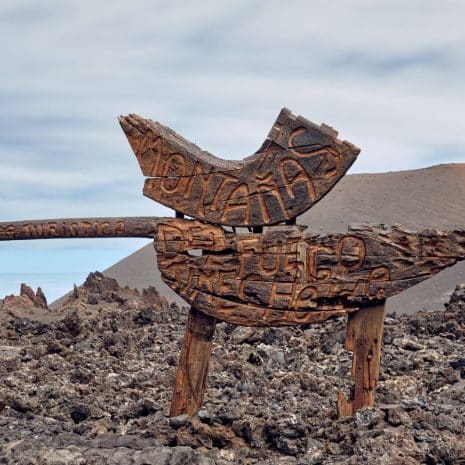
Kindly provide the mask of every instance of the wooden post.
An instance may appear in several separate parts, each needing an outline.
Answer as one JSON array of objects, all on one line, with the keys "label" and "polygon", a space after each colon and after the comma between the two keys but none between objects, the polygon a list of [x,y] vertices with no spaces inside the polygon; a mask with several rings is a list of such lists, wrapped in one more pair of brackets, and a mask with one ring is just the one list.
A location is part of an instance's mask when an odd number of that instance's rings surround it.
[{"label": "wooden post", "polygon": [[170,413],[172,417],[184,414],[192,415],[201,407],[203,400],[206,387],[209,363],[212,347],[212,342],[216,325],[216,319],[202,313],[193,307],[191,307],[186,327],[183,345],[179,363],[177,370]]},{"label": "wooden post", "polygon": [[345,348],[353,352],[352,376],[354,383],[351,399],[347,400],[346,395],[340,390],[337,404],[339,417],[352,416],[363,406],[374,406],[374,397],[379,375],[380,362],[385,308],[385,302],[378,305],[364,307],[358,311],[350,314],[348,318]]}]

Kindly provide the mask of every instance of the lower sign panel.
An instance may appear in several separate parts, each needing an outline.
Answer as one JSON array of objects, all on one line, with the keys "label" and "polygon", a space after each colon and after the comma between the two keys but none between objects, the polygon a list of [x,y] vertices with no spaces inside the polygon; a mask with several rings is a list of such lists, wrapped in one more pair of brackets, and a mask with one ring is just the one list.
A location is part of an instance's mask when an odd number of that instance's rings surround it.
[{"label": "lower sign panel", "polygon": [[391,229],[364,226],[350,228],[346,234],[334,234],[323,236],[307,232],[300,226],[278,226],[262,233],[242,234],[227,232],[221,227],[190,220],[174,219],[158,223],[156,234],[156,244],[158,264],[165,282],[191,305],[203,312],[220,320],[245,326],[280,326],[312,323],[355,311],[362,307],[380,302],[424,280],[465,257],[465,230],[445,231],[427,230],[412,233],[399,227]]}]

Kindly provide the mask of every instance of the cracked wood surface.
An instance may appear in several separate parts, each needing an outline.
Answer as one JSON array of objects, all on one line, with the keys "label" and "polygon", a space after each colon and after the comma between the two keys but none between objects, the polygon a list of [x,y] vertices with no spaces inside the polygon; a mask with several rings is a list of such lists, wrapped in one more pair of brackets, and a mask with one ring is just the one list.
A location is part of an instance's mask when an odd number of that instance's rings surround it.
[{"label": "cracked wood surface", "polygon": [[[207,224],[194,220],[172,219],[158,224],[155,242],[158,264],[165,282],[195,308],[219,320],[250,326],[277,326],[319,322],[335,316],[353,312],[365,306],[378,303],[428,278],[465,257],[465,230],[446,231],[428,230],[413,233],[398,226],[391,229],[367,226],[352,226],[347,233],[321,236],[305,230],[303,226],[275,226],[262,233],[238,234],[226,231],[221,227]],[[196,251],[208,251],[208,255],[200,255]]]},{"label": "cracked wood surface", "polygon": [[182,349],[176,375],[170,412],[171,417],[187,414],[192,415],[201,407],[205,393],[207,382],[209,364],[216,324],[217,320],[191,307],[186,325]]},{"label": "cracked wood surface", "polygon": [[291,220],[307,210],[327,193],[346,172],[355,160],[360,150],[348,142],[337,139],[337,132],[325,125],[317,126],[301,116],[294,115],[288,109],[282,109],[267,138],[257,153],[240,161],[229,161],[218,158],[200,148],[161,124],[136,115],[120,116],[120,123],[136,156],[143,174],[146,178],[144,189],[144,195],[193,218],[216,224],[235,226],[257,226],[270,225]]},{"label": "cracked wood surface", "polygon": [[379,377],[385,308],[385,301],[378,305],[362,308],[358,311],[350,314],[348,319],[345,343],[345,349],[353,352],[352,369],[352,378],[354,382],[349,400],[343,390],[338,393],[337,407],[339,417],[352,416],[363,406],[374,406],[375,392]]}]

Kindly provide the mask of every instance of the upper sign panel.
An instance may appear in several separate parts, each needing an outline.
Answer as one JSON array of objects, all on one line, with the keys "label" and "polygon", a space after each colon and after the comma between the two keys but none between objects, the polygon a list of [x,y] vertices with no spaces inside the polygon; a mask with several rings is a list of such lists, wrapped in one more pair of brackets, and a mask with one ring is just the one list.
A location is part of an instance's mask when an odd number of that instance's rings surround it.
[{"label": "upper sign panel", "polygon": [[282,109],[267,138],[257,152],[241,161],[232,161],[221,159],[201,149],[162,124],[134,115],[120,117],[120,123],[137,158],[143,174],[147,177],[143,193],[148,197],[191,217],[214,224],[236,226],[258,226],[271,225],[290,220],[306,211],[326,194],[346,172],[355,160],[360,150],[349,142],[338,140],[336,131],[325,125],[317,126],[301,116],[297,116],[286,109]]}]

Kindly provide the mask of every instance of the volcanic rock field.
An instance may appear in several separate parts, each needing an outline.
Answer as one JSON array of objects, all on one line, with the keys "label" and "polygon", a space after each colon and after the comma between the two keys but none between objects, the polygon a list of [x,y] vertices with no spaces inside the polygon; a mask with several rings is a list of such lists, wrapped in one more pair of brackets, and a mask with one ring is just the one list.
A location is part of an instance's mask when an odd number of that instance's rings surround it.
[{"label": "volcanic rock field", "polygon": [[0,304],[0,463],[27,465],[135,464],[139,465],[226,464],[353,464],[428,465],[465,463],[465,285],[458,285],[448,304],[434,312],[421,312],[414,315],[386,315],[381,375],[374,408],[360,410],[354,418],[338,419],[335,402],[339,390],[349,391],[351,354],[344,350],[345,318],[323,324],[286,328],[255,329],[222,324],[217,327],[207,392],[203,408],[193,417],[183,416],[169,418],[171,392],[188,310],[168,301],[152,287],[139,291],[120,286],[115,280],[93,272],[58,308],[49,309],[42,294],[22,285],[21,296],[5,298]]}]

